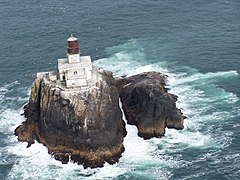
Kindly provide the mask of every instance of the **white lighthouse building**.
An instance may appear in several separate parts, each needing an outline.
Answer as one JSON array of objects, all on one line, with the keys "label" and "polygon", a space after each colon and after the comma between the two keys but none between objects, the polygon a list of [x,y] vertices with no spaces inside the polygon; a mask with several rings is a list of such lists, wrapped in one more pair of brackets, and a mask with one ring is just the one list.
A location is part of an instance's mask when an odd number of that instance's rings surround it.
[{"label": "white lighthouse building", "polygon": [[78,45],[78,39],[72,35],[71,36],[71,37],[67,39],[67,58],[62,59],[58,59],[58,78],[60,82],[65,84],[67,88],[81,87],[85,87],[88,86],[88,81],[92,79],[92,70],[91,57],[89,56],[80,56],[80,51]]}]

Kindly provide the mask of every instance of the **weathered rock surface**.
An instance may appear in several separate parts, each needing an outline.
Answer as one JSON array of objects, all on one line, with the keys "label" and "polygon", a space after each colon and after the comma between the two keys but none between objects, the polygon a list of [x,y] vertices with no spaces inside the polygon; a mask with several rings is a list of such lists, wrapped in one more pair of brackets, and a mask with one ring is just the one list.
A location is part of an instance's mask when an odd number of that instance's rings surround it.
[{"label": "weathered rock surface", "polygon": [[165,133],[165,128],[183,129],[183,125],[184,117],[181,112],[176,106],[177,96],[169,93],[167,88],[165,88],[167,76],[156,72],[151,72],[143,73],[129,77],[118,78],[114,79],[111,72],[105,71],[94,66],[94,70],[97,75],[96,81],[93,86],[84,91],[76,90],[68,90],[64,88],[58,83],[50,81],[46,75],[33,81],[29,102],[24,108],[24,113],[27,120],[15,129],[15,135],[17,135],[19,140],[28,142],[28,148],[36,140],[46,146],[55,159],[62,161],[63,163],[67,163],[71,160],[83,165],[85,167],[101,167],[106,162],[112,164],[118,161],[124,149],[123,143],[123,139],[126,135],[125,124],[122,118],[122,113],[119,104],[119,96],[120,96],[124,112],[128,123],[137,126],[139,136],[148,139],[154,137],[162,137]]},{"label": "weathered rock surface", "polygon": [[144,139],[148,139],[152,137],[160,137],[164,135],[166,127],[171,128],[179,129],[183,129],[183,123],[184,117],[181,112],[176,106],[177,96],[169,93],[165,87],[166,83],[166,76],[160,73],[154,72],[148,72],[125,78],[117,79],[117,84],[122,102],[122,106],[128,123],[132,125],[136,125],[138,129],[138,135]]},{"label": "weathered rock surface", "polygon": [[25,115],[27,120],[14,131],[20,141],[27,141],[29,147],[36,140],[45,145],[53,156],[64,163],[67,163],[70,159],[75,162],[77,162],[85,167],[99,167],[104,165],[105,161],[111,164],[117,162],[124,150],[123,144],[123,139],[126,134],[125,125],[122,119],[122,113],[119,106],[119,94],[112,73],[95,67],[98,74],[97,83],[86,91],[80,91],[76,92],[63,90],[55,83],[49,81],[46,77],[38,78],[33,83],[29,102],[25,107]]}]

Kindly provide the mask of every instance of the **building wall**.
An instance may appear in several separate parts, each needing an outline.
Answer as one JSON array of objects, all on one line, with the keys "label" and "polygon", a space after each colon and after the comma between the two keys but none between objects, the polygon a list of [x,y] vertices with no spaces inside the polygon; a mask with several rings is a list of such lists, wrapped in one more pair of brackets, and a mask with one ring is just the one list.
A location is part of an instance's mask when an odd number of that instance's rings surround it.
[{"label": "building wall", "polygon": [[64,79],[65,73],[63,72],[64,73],[59,73],[59,79],[60,81],[64,81]]},{"label": "building wall", "polygon": [[87,81],[91,79],[92,79],[92,70],[91,57],[89,56],[83,56],[83,57],[78,54],[68,54],[68,58],[62,59],[58,59],[58,77],[61,82],[65,82],[67,88],[74,87],[78,87],[87,86]]},{"label": "building wall", "polygon": [[86,76],[88,80],[91,79],[92,79],[92,71],[93,70],[90,69],[86,70]]},{"label": "building wall", "polygon": [[68,54],[68,59],[70,64],[71,63],[80,62],[80,55],[78,54]]},{"label": "building wall", "polygon": [[86,69],[84,68],[79,68],[77,69],[72,69],[67,71],[67,79],[71,79],[82,78],[86,78]]},{"label": "building wall", "polygon": [[70,80],[66,80],[66,86],[67,88],[76,87],[87,86],[87,82],[86,79],[74,79]]}]

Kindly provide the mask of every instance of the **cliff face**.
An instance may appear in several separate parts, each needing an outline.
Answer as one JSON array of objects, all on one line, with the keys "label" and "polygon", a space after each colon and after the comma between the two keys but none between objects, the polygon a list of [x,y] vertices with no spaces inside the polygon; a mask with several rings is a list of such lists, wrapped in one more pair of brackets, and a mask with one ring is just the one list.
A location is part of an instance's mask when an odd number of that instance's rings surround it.
[{"label": "cliff face", "polygon": [[117,80],[117,84],[119,91],[121,99],[124,112],[128,123],[137,126],[138,130],[138,135],[144,139],[148,139],[152,137],[160,137],[164,135],[166,127],[171,128],[179,129],[183,129],[183,123],[184,117],[181,112],[176,106],[177,96],[172,94],[168,93],[165,87],[166,83],[166,76],[160,73],[154,72],[148,72],[125,78],[121,78]]},{"label": "cliff face", "polygon": [[69,162],[69,158],[74,161],[84,165],[84,167],[98,167],[103,165],[105,161],[109,162],[111,164],[117,162],[124,150],[123,143],[122,145],[123,139],[126,134],[125,125],[122,119],[122,113],[119,106],[119,94],[113,77],[111,72],[104,71],[97,68],[98,78],[95,85],[91,87],[86,91],[65,91],[55,84],[51,82],[45,77],[36,79],[32,86],[30,99],[28,105],[25,106],[25,115],[28,119],[14,131],[16,135],[18,135],[19,140],[26,141],[31,145],[35,139],[44,144],[55,158],[65,163]]}]

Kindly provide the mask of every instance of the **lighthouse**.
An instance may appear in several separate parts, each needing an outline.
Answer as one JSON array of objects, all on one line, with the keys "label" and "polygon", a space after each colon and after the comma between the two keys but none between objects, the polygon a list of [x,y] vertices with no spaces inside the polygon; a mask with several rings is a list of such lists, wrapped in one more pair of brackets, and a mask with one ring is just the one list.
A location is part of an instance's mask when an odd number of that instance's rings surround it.
[{"label": "lighthouse", "polygon": [[78,45],[78,39],[71,34],[71,38],[70,36],[67,40],[67,52],[69,63],[75,63],[80,62],[80,51]]},{"label": "lighthouse", "polygon": [[75,88],[77,87],[82,88],[86,88],[89,84],[92,78],[92,70],[91,57],[89,56],[82,56],[80,55],[80,51],[78,45],[78,39],[72,35],[67,39],[67,58],[59,59],[58,60],[58,80],[67,88]]}]

